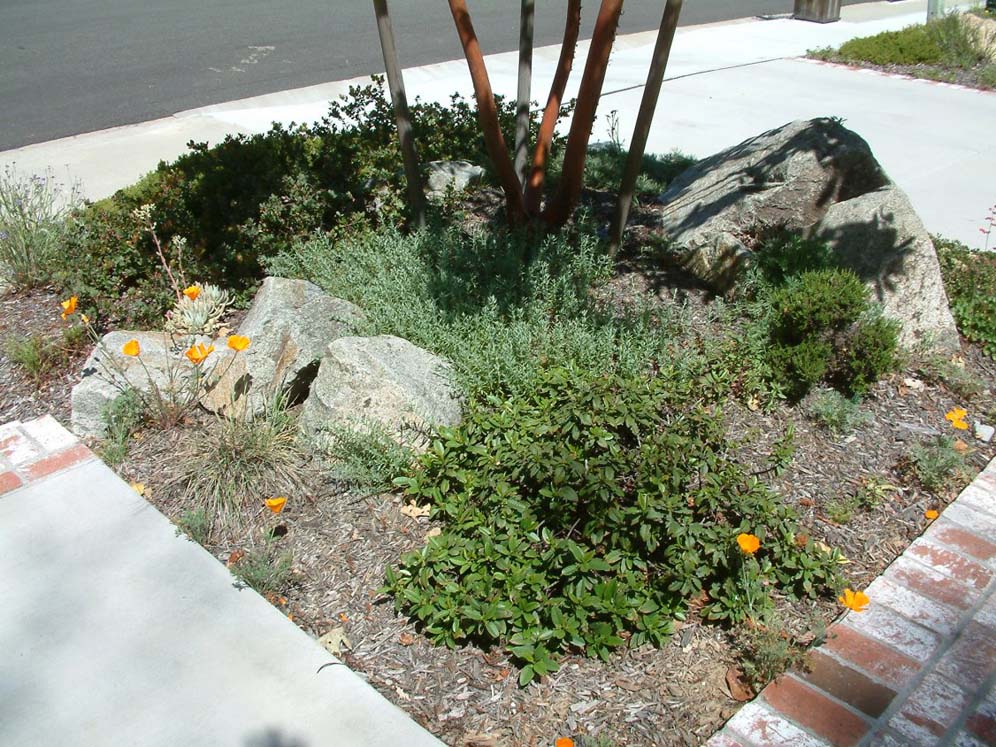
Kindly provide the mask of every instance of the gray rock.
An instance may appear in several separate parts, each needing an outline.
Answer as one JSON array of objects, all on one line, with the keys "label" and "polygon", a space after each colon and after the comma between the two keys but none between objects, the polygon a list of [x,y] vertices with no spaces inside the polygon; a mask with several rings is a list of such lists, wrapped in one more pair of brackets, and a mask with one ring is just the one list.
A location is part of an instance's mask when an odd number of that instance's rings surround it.
[{"label": "gray rock", "polygon": [[985,443],[990,443],[996,433],[996,429],[992,426],[979,422],[975,422],[973,432],[975,437],[979,440]]},{"label": "gray rock", "polygon": [[442,195],[449,187],[458,192],[481,183],[485,173],[483,168],[466,161],[432,161],[427,164],[427,183],[430,194]]},{"label": "gray rock", "polygon": [[898,187],[888,186],[830,206],[823,219],[809,231],[811,235],[833,246],[838,257],[867,284],[875,301],[882,305],[884,314],[900,322],[899,340],[907,348],[923,345],[940,350],[958,350],[959,335],[948,304],[935,248],[930,237],[906,196]]},{"label": "gray rock", "polygon": [[[197,386],[194,367],[182,354],[190,345],[191,339],[175,339],[163,332],[145,332],[115,331],[105,335],[91,353],[84,365],[80,382],[73,387],[71,398],[71,429],[81,437],[102,437],[106,435],[104,412],[109,405],[128,389],[135,389],[151,401],[196,402]],[[125,356],[122,351],[123,345],[133,339],[138,340],[141,354],[137,357]],[[213,353],[200,373],[209,375],[216,358]],[[211,343],[207,338],[197,338],[198,342]]]},{"label": "gray rock", "polygon": [[325,348],[336,338],[355,333],[356,327],[364,318],[362,311],[351,303],[330,296],[308,281],[270,277],[265,279],[237,333],[251,340],[248,350],[238,353],[226,349],[217,367],[218,379],[201,401],[211,411],[256,415],[278,396],[286,396],[292,404],[306,398]]},{"label": "gray rock", "polygon": [[794,122],[760,135],[695,164],[676,179],[662,197],[662,225],[680,262],[692,273],[722,293],[732,288],[762,237],[785,230],[818,237],[829,242],[841,258],[865,280],[888,315],[901,323],[900,341],[907,346],[925,342],[942,349],[955,346],[958,339],[948,305],[933,244],[905,195],[894,185],[876,161],[866,141],[831,118]]},{"label": "gray rock", "polygon": [[458,390],[450,381],[450,367],[447,362],[403,339],[391,336],[345,337],[334,341],[328,347],[301,413],[300,430],[307,438],[324,441],[323,430],[331,426],[362,428],[374,424],[383,427],[400,442],[410,442],[404,432],[405,426],[457,425],[462,418],[462,407]]}]

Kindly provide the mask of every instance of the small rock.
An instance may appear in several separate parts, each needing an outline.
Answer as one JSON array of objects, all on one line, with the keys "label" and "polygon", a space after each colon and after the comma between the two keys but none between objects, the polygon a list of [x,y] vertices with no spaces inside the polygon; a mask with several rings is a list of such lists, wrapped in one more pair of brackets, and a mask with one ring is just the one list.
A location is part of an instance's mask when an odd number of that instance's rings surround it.
[{"label": "small rock", "polygon": [[481,183],[485,173],[483,168],[466,161],[432,161],[427,164],[428,175],[427,180],[428,189],[431,195],[442,195],[449,187],[458,192]]},{"label": "small rock", "polygon": [[996,428],[990,425],[979,422],[974,422],[974,434],[977,439],[985,443],[990,443],[996,433]]}]

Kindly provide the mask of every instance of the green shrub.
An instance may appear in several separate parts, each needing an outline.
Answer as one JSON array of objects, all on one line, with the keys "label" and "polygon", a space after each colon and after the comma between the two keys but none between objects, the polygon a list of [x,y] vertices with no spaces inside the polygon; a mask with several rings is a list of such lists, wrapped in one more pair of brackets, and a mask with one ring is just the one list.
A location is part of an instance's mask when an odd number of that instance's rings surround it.
[{"label": "green shrub", "polygon": [[232,572],[240,582],[261,594],[271,594],[286,590],[292,579],[293,555],[289,552],[280,553],[273,542],[267,542],[264,546],[247,552],[232,566]]},{"label": "green shrub", "polygon": [[[835,560],[798,535],[794,513],[779,498],[730,458],[721,417],[695,394],[695,382],[667,367],[654,378],[628,372],[609,375],[559,367],[545,370],[529,392],[513,399],[502,393],[472,403],[460,428],[443,430],[412,476],[398,480],[408,500],[432,506],[432,517],[443,523],[443,532],[387,573],[387,587],[404,613],[420,621],[430,639],[449,645],[471,642],[503,645],[522,666],[521,684],[555,670],[558,653],[572,649],[605,659],[616,646],[664,642],[691,599],[707,595],[702,613],[707,619],[735,621],[762,614],[770,605],[769,591],[776,588],[790,595],[815,595],[836,584]],[[758,535],[762,548],[751,558],[739,551],[736,538],[740,532]]]},{"label": "green shrub", "polygon": [[870,304],[867,291],[853,271],[839,269],[811,270],[790,278],[785,285],[772,291],[767,299],[770,311],[767,321],[770,338],[769,360],[773,371],[791,397],[802,397],[816,382],[827,381],[849,393],[862,393],[883,375],[898,365],[898,324],[880,316]]},{"label": "green shrub", "polygon": [[952,492],[953,484],[964,480],[965,458],[954,446],[954,438],[939,436],[931,440],[918,444],[911,449],[910,457],[914,473],[920,483],[925,489],[935,493],[943,493]]},{"label": "green shrub", "polygon": [[127,456],[129,439],[146,421],[147,416],[141,394],[132,388],[128,388],[105,407],[102,414],[106,427],[106,436],[99,446],[99,453],[102,459],[112,467],[120,464]]},{"label": "green shrub", "polygon": [[[189,152],[171,163],[161,163],[156,170],[136,184],[82,210],[78,227],[65,251],[58,283],[100,313],[103,322],[146,323],[160,319],[171,300],[149,235],[137,229],[131,214],[135,208],[151,203],[159,237],[168,246],[177,235],[187,239],[186,274],[191,279],[247,293],[261,276],[261,260],[276,254],[313,233],[369,222],[392,225],[400,221],[403,183],[393,110],[379,81],[373,85],[351,88],[349,96],[331,104],[328,116],[315,125],[288,127],[275,125],[266,134],[231,136],[213,147],[191,142]],[[457,95],[448,106],[418,102],[411,105],[415,134],[423,161],[464,159],[487,166],[488,162],[474,107]],[[514,131],[514,103],[499,102],[500,120],[509,137]]]},{"label": "green shrub", "polygon": [[27,176],[20,174],[11,166],[5,166],[0,173],[0,280],[19,288],[37,287],[51,282],[68,230],[67,218],[81,201],[76,189],[58,183],[51,172],[41,175]]},{"label": "green shrub", "polygon": [[407,473],[414,459],[413,451],[395,441],[381,425],[372,422],[358,427],[334,426],[322,434],[328,438],[324,449],[333,462],[332,475],[352,488],[376,492],[387,491],[392,488],[394,479]]},{"label": "green shrub", "polygon": [[[835,58],[855,62],[865,62],[877,65],[933,65],[962,69],[971,68],[986,61],[985,41],[976,28],[962,19],[959,13],[951,13],[922,25],[913,25],[898,31],[887,31],[873,36],[853,39],[842,45]],[[812,54],[819,57],[826,52],[818,50]]]},{"label": "green shrub", "polygon": [[974,251],[962,244],[950,240],[938,239],[936,243],[942,274],[952,313],[960,331],[967,339],[978,344],[989,357],[996,357],[996,253]]},{"label": "green shrub", "polygon": [[[673,357],[668,351],[683,328],[680,316],[647,306],[622,315],[600,305],[591,291],[611,277],[611,265],[591,235],[564,233],[537,239],[499,229],[469,235],[453,227],[421,231],[407,236],[389,228],[343,238],[317,237],[267,263],[272,274],[310,279],[332,295],[352,301],[365,310],[370,334],[394,334],[451,360],[460,383],[471,394],[498,390],[527,391],[543,365],[571,365],[592,370],[647,370],[657,361]],[[681,358],[690,367],[702,361],[690,353]]]},{"label": "green shrub", "polygon": [[807,415],[824,427],[835,437],[844,437],[849,435],[861,426],[869,422],[871,418],[869,414],[861,411],[860,406],[860,399],[856,397],[846,397],[834,390],[830,389],[818,392],[807,405]]}]

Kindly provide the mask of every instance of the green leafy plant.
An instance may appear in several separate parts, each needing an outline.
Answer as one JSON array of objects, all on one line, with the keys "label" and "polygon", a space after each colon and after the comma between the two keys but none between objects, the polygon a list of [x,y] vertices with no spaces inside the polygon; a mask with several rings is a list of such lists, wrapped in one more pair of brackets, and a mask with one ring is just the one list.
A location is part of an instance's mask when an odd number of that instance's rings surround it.
[{"label": "green leafy plant", "polygon": [[239,581],[261,594],[276,593],[286,589],[292,580],[293,555],[289,552],[281,552],[274,541],[269,541],[260,547],[247,551],[232,567],[232,571]]},{"label": "green leafy plant", "polygon": [[103,413],[103,418],[106,425],[106,437],[98,447],[101,458],[110,466],[118,466],[128,454],[128,443],[131,437],[146,422],[146,413],[142,398],[134,389],[126,389],[106,406]]},{"label": "green leafy plant", "polygon": [[[837,583],[833,559],[796,532],[795,515],[766,487],[725,456],[727,448],[722,422],[709,404],[694,396],[694,381],[666,368],[655,377],[622,373],[605,375],[575,369],[549,368],[528,392],[511,400],[499,394],[473,403],[460,428],[443,430],[412,476],[397,480],[408,500],[432,506],[432,516],[443,523],[444,531],[387,573],[387,585],[401,609],[421,622],[431,639],[451,646],[465,641],[504,645],[521,665],[521,684],[555,670],[559,653],[572,649],[603,658],[620,645],[661,644],[671,632],[671,620],[683,614],[689,600],[704,594],[706,619],[734,621],[761,614],[770,606],[769,589],[780,588],[785,594],[815,595]],[[737,532],[752,532],[760,538],[761,550],[747,558],[737,545]]]},{"label": "green leafy plant", "polygon": [[808,403],[806,407],[806,414],[825,428],[835,437],[846,437],[862,426],[870,422],[871,416],[860,409],[861,403],[858,397],[846,397],[835,390],[824,389],[817,392]]},{"label": "green leafy plant", "polygon": [[[806,669],[808,662],[808,646],[787,630],[777,615],[772,613],[763,621],[737,627],[735,635],[735,642],[740,654],[740,665],[746,680],[757,692],[783,673],[792,669]],[[810,640],[821,641],[825,634],[820,621],[816,621],[817,632]]]},{"label": "green leafy plant", "polygon": [[333,426],[323,431],[324,450],[332,461],[332,475],[354,489],[378,492],[392,489],[394,479],[407,473],[413,462],[414,454],[411,449],[396,442],[382,425],[372,422],[349,426]]},{"label": "green leafy plant", "polygon": [[946,493],[952,490],[953,485],[958,484],[964,480],[965,458],[955,447],[954,439],[946,436],[938,436],[933,439],[918,444],[910,450],[910,459],[915,476],[924,488],[935,493]]},{"label": "green leafy plant", "polygon": [[82,202],[75,185],[69,187],[57,181],[52,172],[31,176],[22,175],[9,165],[0,170],[0,280],[19,288],[32,288],[51,282],[60,253],[69,230],[68,217]]},{"label": "green leafy plant", "polygon": [[865,510],[872,510],[876,508],[889,498],[901,490],[899,486],[894,485],[881,478],[872,476],[863,479],[855,494],[855,499],[858,506]]},{"label": "green leafy plant", "polygon": [[976,252],[957,242],[938,238],[936,243],[942,274],[952,313],[960,331],[967,339],[978,344],[988,356],[996,358],[996,258],[996,254],[988,252]]},{"label": "green leafy plant", "polygon": [[177,534],[184,534],[192,540],[202,546],[206,546],[210,540],[213,521],[207,509],[203,507],[185,510],[177,520]]}]

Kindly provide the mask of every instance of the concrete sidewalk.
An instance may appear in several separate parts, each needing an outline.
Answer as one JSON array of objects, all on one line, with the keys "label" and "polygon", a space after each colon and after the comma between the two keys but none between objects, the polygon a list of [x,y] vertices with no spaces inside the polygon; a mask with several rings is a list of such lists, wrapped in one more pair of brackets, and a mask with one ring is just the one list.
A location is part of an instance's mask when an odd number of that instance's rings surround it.
[{"label": "concrete sidewalk", "polygon": [[108,745],[246,747],[427,747],[440,744],[251,589],[237,588],[228,570],[201,547],[176,533],[175,527],[49,416],[29,423],[0,426],[0,543],[5,564],[0,582],[0,743],[6,747],[76,747]]},{"label": "concrete sidewalk", "polygon": [[[927,0],[906,0],[845,6],[839,23],[817,24],[787,19],[742,21],[679,29],[648,148],[648,152],[682,151],[702,158],[790,120],[836,115],[866,139],[892,178],[908,193],[929,230],[979,247],[983,240],[978,230],[996,197],[991,175],[996,172],[991,126],[996,119],[996,94],[813,63],[799,59],[808,50],[924,21]],[[313,122],[327,113],[328,102],[368,79],[355,79],[295,90],[183,112],[161,120],[73,137],[0,153],[0,165],[15,162],[20,170],[37,173],[51,167],[61,176],[79,180],[87,197],[99,198],[129,184],[164,160],[180,155],[189,140],[217,142],[227,134],[265,132],[272,122]],[[609,139],[609,114],[615,110],[622,140],[628,140],[638,107],[656,34],[645,33],[619,37],[610,66],[593,140]],[[404,71],[410,97],[445,102],[452,93],[473,94],[465,61],[459,60]],[[510,97],[515,95],[517,54],[505,53],[487,57],[494,91]],[[545,98],[560,49],[555,46],[535,50],[533,98]],[[580,44],[569,96],[574,95],[588,43]]]}]

